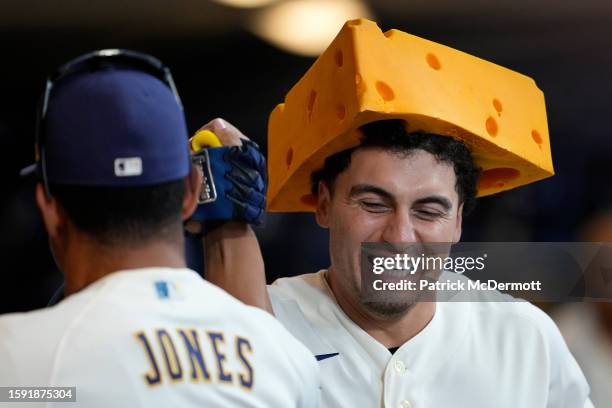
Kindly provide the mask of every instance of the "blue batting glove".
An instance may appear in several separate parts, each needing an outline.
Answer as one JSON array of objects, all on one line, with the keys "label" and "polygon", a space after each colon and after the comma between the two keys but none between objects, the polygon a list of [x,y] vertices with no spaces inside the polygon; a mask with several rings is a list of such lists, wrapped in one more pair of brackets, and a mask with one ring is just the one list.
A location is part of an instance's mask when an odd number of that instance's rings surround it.
[{"label": "blue batting glove", "polygon": [[261,225],[265,214],[267,183],[266,161],[257,144],[249,140],[242,140],[243,146],[225,146],[205,149],[193,155],[194,161],[204,163],[208,162],[211,172],[203,165],[203,175],[206,179],[203,186],[206,190],[202,202],[195,211],[190,220],[202,222],[206,231],[208,225],[229,221],[240,221],[255,225]]}]

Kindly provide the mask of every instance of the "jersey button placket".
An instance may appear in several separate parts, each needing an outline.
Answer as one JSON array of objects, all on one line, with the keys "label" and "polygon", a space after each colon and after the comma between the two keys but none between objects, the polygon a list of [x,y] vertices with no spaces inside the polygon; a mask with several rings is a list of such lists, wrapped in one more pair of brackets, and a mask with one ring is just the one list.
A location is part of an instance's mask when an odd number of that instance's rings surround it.
[{"label": "jersey button placket", "polygon": [[398,360],[397,359],[394,363],[394,367],[397,373],[401,375],[405,373],[406,369],[405,365],[402,361]]},{"label": "jersey button placket", "polygon": [[414,408],[410,401],[406,400],[402,400],[399,405],[399,408]]}]

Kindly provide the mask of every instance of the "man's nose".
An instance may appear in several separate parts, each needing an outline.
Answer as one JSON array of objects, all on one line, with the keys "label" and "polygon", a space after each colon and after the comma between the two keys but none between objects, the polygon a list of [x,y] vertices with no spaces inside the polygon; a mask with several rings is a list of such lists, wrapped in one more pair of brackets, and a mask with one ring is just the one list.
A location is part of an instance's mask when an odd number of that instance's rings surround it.
[{"label": "man's nose", "polygon": [[409,211],[396,211],[393,216],[388,219],[382,234],[382,240],[387,243],[395,245],[400,244],[413,243],[418,241],[414,223],[412,221]]}]

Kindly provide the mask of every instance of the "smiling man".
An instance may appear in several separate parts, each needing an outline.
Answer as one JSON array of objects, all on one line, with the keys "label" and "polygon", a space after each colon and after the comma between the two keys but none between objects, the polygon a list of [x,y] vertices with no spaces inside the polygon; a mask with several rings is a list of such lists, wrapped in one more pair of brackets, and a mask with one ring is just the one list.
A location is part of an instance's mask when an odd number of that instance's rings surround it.
[{"label": "smiling man", "polygon": [[329,229],[331,265],[327,270],[277,281],[269,289],[274,314],[299,339],[321,360],[324,406],[446,407],[456,404],[473,407],[576,407],[588,406],[588,387],[578,367],[549,318],[529,303],[468,303],[385,301],[383,296],[375,302],[362,299],[360,258],[362,242],[401,243],[457,242],[461,235],[462,215],[473,206],[479,172],[467,147],[459,141],[439,135],[406,132],[401,121],[380,121],[363,126],[364,140],[359,147],[330,156],[321,171],[314,174],[313,184],[317,189],[316,219],[319,225]]},{"label": "smiling man", "polygon": [[[383,33],[373,21],[361,20],[348,21],[334,41],[271,114],[268,132],[270,181],[268,209],[274,211],[314,211],[317,224],[329,230],[331,263],[326,270],[278,280],[266,288],[265,276],[254,273],[207,277],[246,303],[268,310],[318,358],[321,372],[322,407],[370,407],[431,408],[455,406],[477,408],[530,408],[591,407],[588,384],[550,317],[528,302],[492,302],[488,295],[478,294],[468,302],[423,301],[414,297],[389,296],[389,291],[366,297],[361,260],[363,242],[402,249],[408,244],[455,243],[461,238],[463,216],[472,209],[477,195],[489,195],[553,175],[543,94],[529,78],[455,50],[394,30]],[[246,247],[257,245],[253,237]],[[226,132],[239,132],[230,126]]]},{"label": "smiling man", "polygon": [[[329,231],[331,264],[327,270],[278,280],[266,288],[265,276],[256,273],[213,276],[211,280],[245,302],[268,310],[298,339],[306,345],[320,362],[323,407],[446,407],[454,405],[476,407],[591,407],[588,384],[550,317],[528,302],[491,302],[484,298],[474,298],[472,302],[416,302],[408,297],[388,301],[384,292],[375,300],[362,297],[361,244],[367,242],[396,245],[459,241],[461,234],[462,218],[474,205],[479,170],[466,144],[452,138],[428,133],[408,133],[400,120],[376,121],[362,127],[363,141],[359,146],[330,156],[322,169],[313,174],[312,183],[317,192],[316,222]],[[245,247],[258,245],[253,237]],[[226,132],[239,132],[229,125]]]},{"label": "smiling man", "polygon": [[385,301],[388,293],[380,292],[381,301],[364,300],[361,282],[361,246],[362,242],[396,244],[400,243],[457,242],[461,234],[461,225],[464,205],[469,209],[473,206],[476,192],[476,182],[479,172],[466,146],[451,138],[419,132],[407,136],[402,120],[390,120],[371,123],[362,127],[364,140],[358,148],[346,150],[328,158],[323,169],[314,173],[312,179],[312,189],[318,198],[316,217],[318,224],[330,230],[330,252],[332,265],[326,277],[339,304],[353,320],[367,324],[367,315],[373,315],[385,319],[405,315],[410,307],[418,310],[419,319],[409,318],[408,329],[402,324],[403,338],[384,340],[388,330],[381,330],[381,341],[395,347],[419,331],[433,316],[434,305],[430,302],[414,304],[410,301]]}]

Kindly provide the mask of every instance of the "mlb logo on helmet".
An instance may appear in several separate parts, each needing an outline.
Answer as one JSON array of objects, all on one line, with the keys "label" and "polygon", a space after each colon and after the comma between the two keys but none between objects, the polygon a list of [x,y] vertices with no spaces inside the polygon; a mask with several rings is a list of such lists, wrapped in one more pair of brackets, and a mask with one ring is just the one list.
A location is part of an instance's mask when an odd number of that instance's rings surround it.
[{"label": "mlb logo on helmet", "polygon": [[142,174],[142,159],[139,157],[133,157],[129,158],[119,158],[115,159],[114,163],[115,175],[121,177],[138,176]]}]

